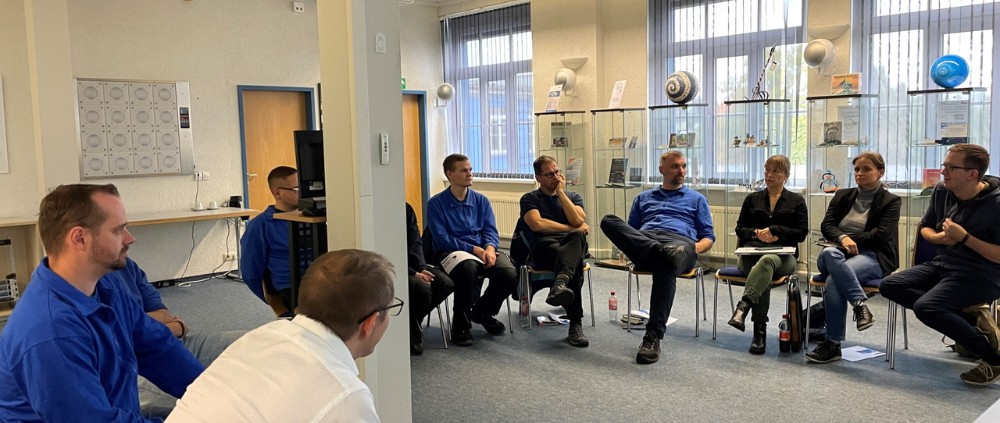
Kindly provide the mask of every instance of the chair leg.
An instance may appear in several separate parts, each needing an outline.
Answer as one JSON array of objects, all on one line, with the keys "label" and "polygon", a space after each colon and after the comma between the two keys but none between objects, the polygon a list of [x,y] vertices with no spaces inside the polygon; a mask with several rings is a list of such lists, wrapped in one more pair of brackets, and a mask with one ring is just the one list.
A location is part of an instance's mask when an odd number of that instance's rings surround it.
[{"label": "chair leg", "polygon": [[812,278],[807,274],[807,301],[805,311],[806,309],[806,315],[805,338],[804,340],[807,347],[809,344],[809,331],[811,327],[811,313],[808,311],[811,307],[812,291],[812,284],[808,282]]},{"label": "chair leg", "polygon": [[889,368],[894,370],[895,356],[895,346],[896,324],[896,311],[897,307],[896,303],[889,301],[887,340],[887,360],[889,363]]},{"label": "chair leg", "polygon": [[445,317],[447,321],[447,331],[448,335],[447,340],[450,341],[451,339],[451,330],[452,326],[450,306],[448,299],[446,298],[443,302],[445,306]]},{"label": "chair leg", "polygon": [[592,327],[596,327],[596,318],[595,313],[593,292],[591,271],[587,269],[587,276],[589,295],[591,312],[592,322]]},{"label": "chair leg", "polygon": [[715,279],[713,299],[713,311],[712,334],[712,339],[715,340],[717,336],[717,315],[718,291],[719,279],[716,273]]},{"label": "chair leg", "polygon": [[529,272],[526,266],[521,266],[519,270],[519,284],[520,288],[519,303],[519,320],[522,329],[532,330],[531,315],[531,310],[530,281]]},{"label": "chair leg", "polygon": [[[627,292],[627,300],[625,312],[626,320],[627,323],[626,328],[627,332],[631,332],[631,315],[630,317],[631,303],[632,291],[631,287],[633,274],[631,271],[628,273]],[[638,275],[635,276],[638,278]],[[637,287],[638,289],[638,282]]]},{"label": "chair leg", "polygon": [[707,321],[707,308],[706,304],[707,300],[706,293],[706,288],[705,288],[703,271],[700,268],[696,275],[696,282],[701,286],[702,308],[702,320]]},{"label": "chair leg", "polygon": [[[695,317],[696,321],[695,330],[695,337],[699,337],[700,328],[699,307],[699,285],[701,280],[700,276],[700,272],[696,272],[695,277]],[[702,297],[701,301],[703,315],[705,310],[705,303],[703,297],[703,286],[701,292]]]},{"label": "chair leg", "polygon": [[902,321],[903,329],[904,345],[904,349],[908,349],[908,332],[907,328],[906,309],[902,307]]},{"label": "chair leg", "polygon": [[510,299],[508,295],[505,299],[506,307],[507,305],[508,317],[508,324],[509,330],[513,335],[514,329],[513,331],[512,317],[512,313],[510,303]]},{"label": "chair leg", "polygon": [[[448,342],[445,327],[444,320],[441,309],[440,304],[436,308],[439,320],[439,323],[441,327],[441,331],[444,348],[448,350]],[[430,321],[430,317],[428,317],[428,325]]]}]

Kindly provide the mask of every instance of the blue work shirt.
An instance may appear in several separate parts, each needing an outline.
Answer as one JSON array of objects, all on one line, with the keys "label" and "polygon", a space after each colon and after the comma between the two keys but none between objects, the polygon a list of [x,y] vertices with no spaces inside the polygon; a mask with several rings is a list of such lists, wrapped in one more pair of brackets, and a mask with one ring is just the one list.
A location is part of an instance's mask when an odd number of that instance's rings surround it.
[{"label": "blue work shirt", "polygon": [[170,395],[180,397],[189,385],[205,368],[165,326],[146,315],[121,287],[127,284],[127,271],[110,272],[98,281],[94,295],[87,296],[51,270],[46,257],[32,274],[31,281],[0,336],[0,421],[93,422],[122,422],[145,421],[141,416],[138,396],[137,375],[144,376]]},{"label": "blue work shirt", "polygon": [[290,289],[291,285],[291,272],[289,250],[289,222],[281,220],[274,219],[274,214],[280,212],[272,205],[247,223],[246,230],[242,237],[241,242],[240,272],[243,280],[255,295],[265,302],[262,282],[265,276],[269,273],[272,286],[278,290]]},{"label": "blue work shirt", "polygon": [[668,231],[683,235],[696,241],[706,238],[710,239],[714,242],[716,238],[713,231],[713,224],[708,203],[704,195],[683,186],[676,190],[667,190],[660,187],[641,192],[634,200],[628,218],[628,224],[632,227],[639,230],[651,230]]},{"label": "blue work shirt", "polygon": [[447,253],[455,251],[464,251],[473,254],[473,247],[478,246],[485,249],[489,245],[499,250],[499,237],[496,225],[494,212],[487,197],[469,188],[465,201],[458,201],[448,188],[428,200],[428,224],[433,236],[433,251],[440,253]]},{"label": "blue work shirt", "polygon": [[143,307],[143,311],[147,313],[166,308],[158,291],[150,284],[144,271],[139,267],[137,263],[130,258],[126,258],[126,268],[114,272],[117,276],[121,276],[120,280],[125,281],[122,285],[128,295]]}]

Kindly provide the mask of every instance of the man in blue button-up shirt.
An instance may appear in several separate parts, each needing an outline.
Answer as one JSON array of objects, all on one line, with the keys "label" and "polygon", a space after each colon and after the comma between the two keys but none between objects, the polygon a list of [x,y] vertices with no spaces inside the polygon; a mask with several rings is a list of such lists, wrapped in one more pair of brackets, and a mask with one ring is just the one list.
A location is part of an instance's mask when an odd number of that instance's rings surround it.
[{"label": "man in blue button-up shirt", "polygon": [[650,315],[645,336],[637,354],[637,363],[648,364],[659,360],[660,344],[672,306],[676,289],[676,276],[689,271],[695,263],[696,255],[708,251],[715,240],[711,216],[707,200],[703,195],[683,185],[686,174],[686,159],[679,151],[667,151],[660,157],[659,171],[664,178],[661,186],[641,193],[635,198],[626,223],[616,216],[608,215],[602,219],[601,228],[611,242],[621,250],[635,265],[637,269],[651,271],[653,278],[651,293]]},{"label": "man in blue button-up shirt", "polygon": [[[243,280],[254,294],[267,303],[266,294],[272,294],[283,303],[281,308],[288,310],[286,317],[291,316],[291,266],[289,256],[289,229],[287,221],[275,219],[273,214],[297,210],[299,198],[299,183],[297,169],[285,166],[278,166],[270,172],[267,179],[270,191],[275,200],[275,204],[267,207],[263,212],[249,221],[241,240],[240,272]],[[265,292],[263,281],[268,281],[268,289],[273,288],[274,292]]]},{"label": "man in blue button-up shirt", "polygon": [[114,185],[63,185],[42,199],[39,218],[39,232],[48,255],[34,271],[30,283],[0,336],[0,421],[95,422],[143,421],[139,409],[137,376],[142,375],[173,396],[179,397],[204,368],[167,327],[145,314],[141,306],[120,287],[125,282],[114,279],[126,265],[128,247],[136,240],[126,228],[127,221],[125,208]]},{"label": "man in blue button-up shirt", "polygon": [[[449,188],[434,196],[428,202],[428,221],[436,257],[427,257],[428,262],[437,262],[457,252],[468,253],[465,260],[458,258],[454,267],[447,266],[447,261],[441,264],[455,283],[454,316],[452,326],[452,340],[456,345],[471,346],[470,321],[482,324],[489,333],[496,335],[504,333],[505,326],[494,317],[499,311],[506,297],[512,293],[517,281],[517,272],[507,256],[497,253],[499,242],[494,213],[487,197],[471,189],[473,178],[472,166],[467,157],[460,154],[451,154],[444,160],[443,167],[450,184]],[[480,299],[480,277],[490,278],[489,286]]]}]

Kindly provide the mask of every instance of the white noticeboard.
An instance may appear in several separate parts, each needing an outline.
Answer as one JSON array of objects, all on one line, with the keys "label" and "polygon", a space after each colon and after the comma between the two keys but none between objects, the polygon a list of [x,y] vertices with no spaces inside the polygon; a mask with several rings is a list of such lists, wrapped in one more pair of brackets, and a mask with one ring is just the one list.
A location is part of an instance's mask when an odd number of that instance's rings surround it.
[{"label": "white noticeboard", "polygon": [[4,174],[9,173],[9,165],[7,144],[6,135],[5,117],[4,96],[3,84],[2,77],[0,77],[0,173]]},{"label": "white noticeboard", "polygon": [[129,176],[145,176],[191,174],[194,170],[193,149],[190,109],[191,105],[190,86],[186,82],[140,81],[90,79],[77,79],[76,89],[78,133],[80,149],[81,179]]}]

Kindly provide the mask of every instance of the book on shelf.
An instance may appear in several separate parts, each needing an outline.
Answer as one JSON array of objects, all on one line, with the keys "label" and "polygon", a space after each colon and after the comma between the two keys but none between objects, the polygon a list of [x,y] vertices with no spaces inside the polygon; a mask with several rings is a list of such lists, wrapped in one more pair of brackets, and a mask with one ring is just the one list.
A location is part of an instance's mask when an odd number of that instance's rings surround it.
[{"label": "book on shelf", "polygon": [[836,121],[832,122],[825,122],[823,125],[823,145],[840,145],[842,141],[843,125],[843,121]]},{"label": "book on shelf", "polygon": [[676,133],[672,133],[669,135],[669,139],[668,148],[675,148],[679,145],[678,144],[677,140],[678,136]]},{"label": "book on shelf", "polygon": [[536,319],[539,326],[550,326],[565,325],[569,325],[570,323],[568,316],[564,315],[558,315],[554,313],[547,313],[549,314],[537,316]]},{"label": "book on shelf", "polygon": [[858,94],[860,90],[861,73],[844,73],[831,76],[831,94],[836,95]]},{"label": "book on shelf", "polygon": [[622,147],[624,144],[625,138],[623,137],[614,137],[609,139],[608,146],[610,148],[615,148]]},{"label": "book on shelf", "polygon": [[932,188],[938,184],[941,180],[941,168],[924,168],[922,174],[922,188]]},{"label": "book on shelf", "polygon": [[638,141],[638,136],[632,136],[629,140],[628,147],[629,149],[633,149],[637,147]]},{"label": "book on shelf", "polygon": [[611,159],[608,183],[610,185],[625,185],[625,170],[627,166],[628,158],[613,158]]},{"label": "book on shelf", "polygon": [[553,137],[552,140],[551,147],[555,148],[566,147],[568,146],[568,141],[566,137]]},{"label": "book on shelf", "polygon": [[861,132],[860,111],[858,107],[850,106],[841,106],[837,108],[839,117],[842,123],[841,142],[844,145],[858,145],[862,138]]},{"label": "book on shelf", "polygon": [[676,142],[676,147],[683,148],[693,146],[695,141],[696,133],[692,132],[686,133],[681,133],[677,135]]},{"label": "book on shelf", "polygon": [[582,170],[583,159],[581,158],[570,157],[567,161],[565,175],[567,185],[578,185],[580,182],[580,178]]}]

